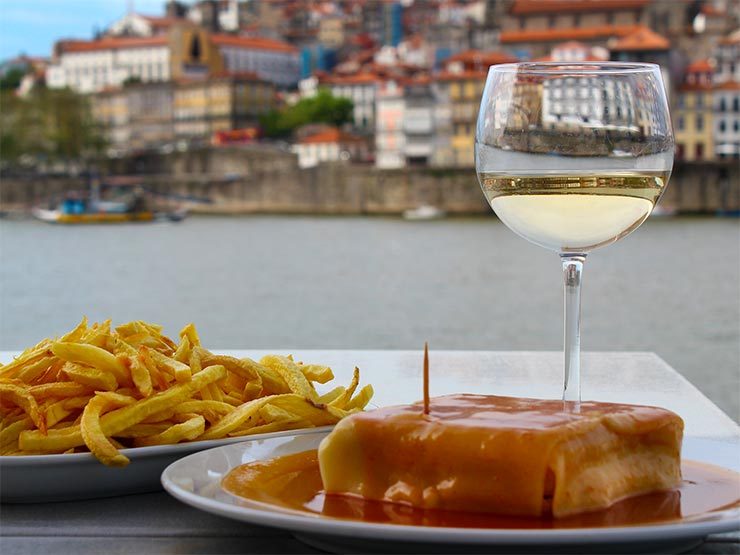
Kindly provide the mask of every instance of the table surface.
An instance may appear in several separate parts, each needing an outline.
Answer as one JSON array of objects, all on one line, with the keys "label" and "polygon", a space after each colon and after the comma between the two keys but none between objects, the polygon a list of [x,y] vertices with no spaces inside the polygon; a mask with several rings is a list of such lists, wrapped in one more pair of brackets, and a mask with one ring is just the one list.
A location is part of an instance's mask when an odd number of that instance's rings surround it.
[{"label": "table surface", "polygon": [[[4,554],[27,553],[319,553],[283,531],[235,522],[185,506],[163,492],[93,500],[39,504],[4,504],[0,506],[0,549]],[[651,353],[583,353],[583,398],[660,405],[679,413],[685,420],[687,436],[738,442],[740,438],[739,426],[659,357]],[[551,352],[432,351],[430,355],[431,395],[462,392],[558,398],[561,394],[562,354]],[[348,381],[354,366],[360,367],[363,383],[372,382],[377,392],[373,402],[377,406],[414,401],[421,396],[421,353],[414,351],[317,351],[276,349],[265,351],[222,351],[226,353],[256,358],[267,352],[291,352],[300,360],[331,365],[339,382]],[[690,552],[716,554],[740,553],[740,533],[710,536],[704,544]],[[0,360],[7,362],[15,353],[1,352]]]}]

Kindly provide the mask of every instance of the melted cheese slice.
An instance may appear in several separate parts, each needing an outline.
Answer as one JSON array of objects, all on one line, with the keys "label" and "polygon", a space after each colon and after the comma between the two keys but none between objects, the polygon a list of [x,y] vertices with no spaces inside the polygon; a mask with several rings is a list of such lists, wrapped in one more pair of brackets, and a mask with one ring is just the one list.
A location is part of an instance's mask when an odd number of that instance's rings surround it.
[{"label": "melted cheese slice", "polygon": [[662,408],[582,401],[578,410],[571,402],[493,396],[451,395],[432,399],[430,415],[423,415],[421,404],[392,407],[352,415],[341,421],[319,447],[319,463],[325,491],[329,494],[347,494],[375,500],[409,504],[417,507],[489,512],[513,515],[551,515],[558,517],[605,508],[626,497],[676,487],[680,482],[680,456],[683,422],[676,414]]}]

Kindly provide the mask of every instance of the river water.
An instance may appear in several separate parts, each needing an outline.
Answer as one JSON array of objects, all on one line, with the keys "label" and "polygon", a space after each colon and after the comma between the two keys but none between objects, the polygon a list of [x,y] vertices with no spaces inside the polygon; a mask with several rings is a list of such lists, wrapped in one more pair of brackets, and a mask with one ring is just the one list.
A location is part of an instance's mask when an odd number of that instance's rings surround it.
[{"label": "river water", "polygon": [[[92,319],[142,319],[162,323],[171,335],[190,320],[196,323],[206,346],[214,348],[421,348],[426,339],[437,349],[559,350],[562,342],[562,291],[560,263],[556,255],[521,240],[493,217],[417,222],[388,218],[249,217],[192,217],[183,222],[108,226],[53,226],[29,220],[0,220],[0,349],[20,349],[70,328],[85,314]],[[584,270],[582,341],[584,350],[633,350],[657,352],[733,417],[740,419],[740,231],[737,220],[701,218],[653,218],[630,237],[590,255]]]}]

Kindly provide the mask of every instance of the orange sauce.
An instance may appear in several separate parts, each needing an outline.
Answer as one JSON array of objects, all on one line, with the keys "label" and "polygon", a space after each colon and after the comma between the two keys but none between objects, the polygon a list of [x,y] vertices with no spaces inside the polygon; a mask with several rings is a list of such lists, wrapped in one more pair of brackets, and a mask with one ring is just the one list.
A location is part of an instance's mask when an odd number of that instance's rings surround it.
[{"label": "orange sauce", "polygon": [[421,509],[406,505],[366,500],[358,497],[342,495],[326,495],[323,491],[317,456],[317,452],[313,450],[264,461],[245,464],[233,469],[224,479],[221,486],[233,495],[252,501],[312,515],[376,523],[440,527],[457,527],[499,529],[591,528],[635,525],[680,520],[717,510],[740,507],[740,474],[711,465],[689,461],[682,461],[683,482],[677,489],[638,496],[620,501],[606,510],[557,519],[550,517],[517,517],[473,512]]},{"label": "orange sauce", "polygon": [[325,489],[330,493],[354,494],[369,499],[407,504],[426,509],[465,510],[474,506],[476,511],[532,517],[552,513],[559,517],[607,507],[618,500],[638,492],[661,491],[680,484],[680,449],[683,424],[678,414],[656,407],[585,401],[578,404],[572,402],[487,395],[455,394],[430,399],[429,414],[424,413],[422,403],[389,407],[353,414],[338,424],[321,447],[321,466]]}]

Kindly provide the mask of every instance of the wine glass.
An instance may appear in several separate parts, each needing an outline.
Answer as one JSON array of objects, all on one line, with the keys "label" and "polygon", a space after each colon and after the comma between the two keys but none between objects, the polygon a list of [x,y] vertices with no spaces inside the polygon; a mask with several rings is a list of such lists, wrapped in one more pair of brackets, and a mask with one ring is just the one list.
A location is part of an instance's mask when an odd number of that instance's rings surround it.
[{"label": "wine glass", "polygon": [[674,141],[660,67],[654,64],[636,63],[547,62],[494,65],[490,68],[480,106],[475,139],[476,170],[481,187],[496,214],[512,230],[529,241],[560,253],[564,272],[565,292],[564,353],[565,357],[563,400],[580,402],[580,294],[583,263],[591,250],[614,242],[632,232],[647,219],[664,190],[672,169]]}]

